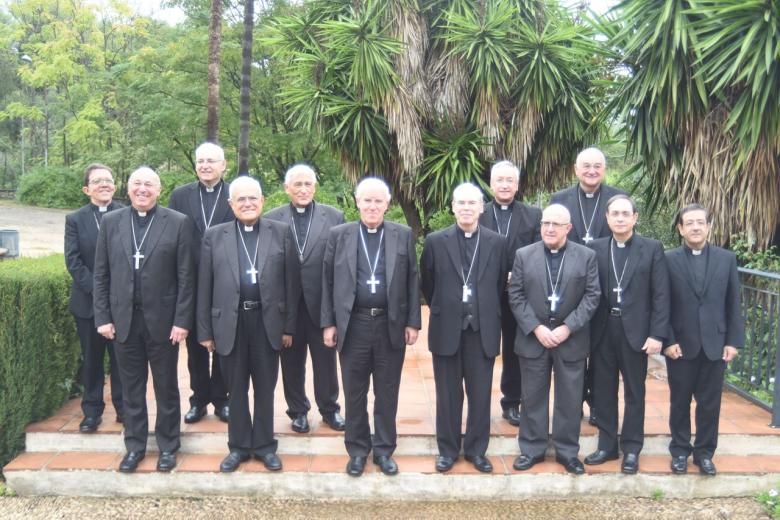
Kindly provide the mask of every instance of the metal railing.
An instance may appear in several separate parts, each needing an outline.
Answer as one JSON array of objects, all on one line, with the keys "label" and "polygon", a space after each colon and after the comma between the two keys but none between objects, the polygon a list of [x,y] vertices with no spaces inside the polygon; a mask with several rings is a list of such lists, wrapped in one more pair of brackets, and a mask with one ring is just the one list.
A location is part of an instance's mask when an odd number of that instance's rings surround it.
[{"label": "metal railing", "polygon": [[745,319],[745,347],[727,369],[726,385],[733,391],[754,403],[772,412],[771,427],[780,427],[780,388],[774,382],[780,378],[780,367],[777,354],[780,345],[780,275],[773,273],[743,268],[739,268],[741,287],[741,303],[743,315]]}]

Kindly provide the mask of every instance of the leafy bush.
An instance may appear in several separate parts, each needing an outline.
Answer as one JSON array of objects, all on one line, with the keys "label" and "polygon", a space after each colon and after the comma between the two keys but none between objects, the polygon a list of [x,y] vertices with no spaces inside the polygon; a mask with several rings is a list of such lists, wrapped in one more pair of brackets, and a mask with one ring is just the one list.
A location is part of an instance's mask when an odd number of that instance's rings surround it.
[{"label": "leafy bush", "polygon": [[750,269],[780,273],[780,258],[776,246],[772,246],[765,250],[755,251],[752,244],[746,239],[744,235],[734,235],[731,241],[731,249],[736,254],[739,265],[746,268]]},{"label": "leafy bush", "polygon": [[83,186],[83,171],[65,167],[51,167],[39,167],[26,173],[20,178],[17,193],[18,198],[22,203],[38,206],[69,209],[79,207],[86,203],[86,198],[81,190]]},{"label": "leafy bush", "polygon": [[170,195],[175,188],[182,185],[190,183],[197,180],[197,176],[193,172],[175,171],[158,171],[161,183],[161,192],[157,203],[162,206],[168,206]]},{"label": "leafy bush", "polygon": [[27,424],[46,418],[69,397],[79,366],[80,348],[74,320],[68,309],[69,292],[71,279],[65,268],[63,255],[53,255],[48,257],[0,262],[0,467],[6,464],[24,445],[24,431]]},{"label": "leafy bush", "polygon": [[770,490],[762,492],[757,495],[757,499],[766,509],[769,514],[774,518],[780,518],[780,494],[776,488],[772,488]]}]

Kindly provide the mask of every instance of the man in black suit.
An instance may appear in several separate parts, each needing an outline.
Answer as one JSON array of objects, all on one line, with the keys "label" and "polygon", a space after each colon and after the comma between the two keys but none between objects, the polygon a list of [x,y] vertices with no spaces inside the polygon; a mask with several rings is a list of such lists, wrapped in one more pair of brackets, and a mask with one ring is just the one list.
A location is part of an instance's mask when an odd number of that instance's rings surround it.
[{"label": "man in black suit", "polygon": [[[383,220],[390,201],[390,189],[382,179],[371,177],[362,180],[356,188],[355,197],[361,221],[342,224],[331,229],[323,262],[323,289],[321,321],[325,346],[339,348],[344,389],[346,418],[345,445],[350,457],[346,472],[352,476],[362,476],[368,455],[373,450],[373,460],[385,475],[394,475],[399,470],[392,456],[396,446],[396,418],[399,388],[406,346],[415,344],[421,324],[419,285],[414,242],[409,227]],[[367,392],[372,376],[374,392],[374,436],[370,430],[367,408]]]},{"label": "man in black suit", "polygon": [[[497,232],[506,239],[508,252],[506,269],[507,275],[511,273],[514,251],[541,239],[540,231],[541,209],[515,200],[519,187],[520,169],[510,161],[502,161],[493,165],[491,171],[490,184],[495,200],[488,203],[479,220],[480,225]],[[519,407],[521,400],[521,383],[520,370],[517,355],[513,352],[517,325],[508,303],[508,294],[504,292],[501,299],[502,370],[500,385],[502,396],[501,401],[502,415],[511,425],[519,426]]]},{"label": "man in black suit", "polygon": [[[223,148],[215,144],[207,142],[200,145],[195,152],[197,181],[178,187],[171,193],[169,207],[188,216],[197,232],[194,237],[195,267],[197,271],[201,240],[205,232],[211,227],[224,222],[232,222],[233,214],[228,204],[229,184],[223,181],[226,164]],[[215,415],[224,422],[228,421],[229,413],[228,398],[220,367],[220,358],[216,355],[212,356],[196,340],[195,333],[187,337],[187,363],[192,393],[190,400],[190,408],[184,416],[185,423],[194,423],[199,421],[206,415],[208,403],[213,404]],[[198,288],[193,288],[196,295]]]},{"label": "man in black suit", "polygon": [[[698,465],[700,474],[714,476],[717,471],[712,459],[717,446],[720,406],[726,364],[735,358],[744,344],[744,321],[740,305],[740,284],[735,254],[707,243],[712,218],[704,207],[692,203],[681,210],[678,219],[678,230],[684,240],[684,245],[666,253],[671,281],[670,329],[665,350],[670,397],[670,429],[672,438],[669,448],[672,456],[671,469],[676,474],[687,473],[687,458],[692,452],[694,464]],[[690,398],[696,399],[696,436],[691,447]]]},{"label": "man in black suit", "polygon": [[597,307],[600,294],[597,264],[594,251],[567,239],[571,226],[569,211],[564,206],[554,204],[544,209],[541,224],[542,240],[516,251],[509,289],[509,302],[518,324],[515,350],[519,357],[522,381],[522,398],[523,402],[518,440],[521,452],[512,465],[517,470],[527,470],[544,459],[548,443],[550,379],[554,373],[555,395],[552,435],[557,461],[576,476],[585,472],[578,458],[581,408],[585,363],[590,347],[590,320]]},{"label": "man in black suit", "polygon": [[594,240],[591,245],[597,256],[601,294],[599,307],[592,321],[591,364],[594,375],[595,407],[599,412],[596,419],[599,431],[598,449],[585,458],[585,464],[596,465],[618,458],[618,394],[620,375],[623,381],[624,411],[619,444],[624,456],[621,467],[622,473],[635,474],[639,467],[639,456],[644,442],[645,384],[649,356],[659,353],[669,325],[669,277],[662,244],[656,240],[637,235],[634,230],[638,215],[634,201],[626,195],[619,194],[608,200],[606,208],[606,219],[613,236]]},{"label": "man in black suit", "polygon": [[336,431],[343,431],[345,427],[338,402],[339,386],[337,374],[336,351],[324,345],[320,322],[322,290],[322,264],[329,229],[344,222],[343,212],[330,206],[313,202],[316,189],[316,175],[313,169],[303,163],[292,167],[286,172],[284,186],[291,204],[274,209],[267,214],[265,218],[291,224],[300,266],[300,293],[294,297],[298,303],[297,323],[293,336],[292,346],[281,351],[281,364],[284,393],[288,407],[287,414],[292,420],[292,430],[302,434],[310,430],[307,414],[311,407],[305,391],[307,344],[312,358],[315,401],[324,423]]},{"label": "man in black suit", "polygon": [[103,216],[108,212],[123,207],[112,199],[116,189],[112,170],[107,166],[100,164],[91,164],[85,169],[83,193],[89,197],[90,203],[66,216],[64,246],[66,266],[73,279],[69,307],[76,320],[82,351],[82,382],[84,391],[81,405],[84,417],[79,426],[80,433],[94,433],[101,422],[105,404],[103,399],[104,375],[104,356],[108,353],[110,364],[111,397],[116,413],[116,421],[121,423],[123,410],[121,380],[115,357],[113,343],[96,332],[93,310],[93,275],[95,252],[100,224]]},{"label": "man in black suit", "polygon": [[128,193],[132,206],[108,213],[102,220],[96,251],[94,277],[94,315],[98,332],[108,340],[115,340],[115,351],[122,380],[126,454],[119,466],[121,472],[133,472],[145,455],[148,433],[148,419],[146,397],[148,372],[151,367],[157,408],[155,434],[160,453],[157,465],[158,471],[169,471],[176,466],[176,452],[180,446],[180,407],[177,372],[179,343],[185,339],[192,326],[194,299],[194,269],[192,245],[193,228],[187,218],[178,212],[156,205],[161,190],[159,176],[150,168],[142,167],[132,173],[128,181]]},{"label": "man in black suit", "polygon": [[429,335],[429,349],[432,353],[436,393],[436,432],[439,455],[436,461],[436,471],[445,472],[451,469],[460,454],[464,383],[468,399],[468,415],[463,446],[465,458],[479,471],[489,473],[494,469],[486,454],[490,433],[491,388],[494,362],[500,351],[501,316],[498,312],[506,281],[505,270],[505,239],[479,224],[479,216],[483,210],[483,197],[479,188],[468,182],[455,187],[452,199],[452,208],[457,223],[426,238],[421,260],[422,289],[430,308]]},{"label": "man in black suit", "polygon": [[[230,204],[236,217],[234,221],[215,226],[206,232],[203,242],[199,270],[197,324],[197,335],[200,342],[210,352],[216,351],[221,357],[223,374],[229,388],[230,412],[228,427],[230,453],[220,464],[221,472],[233,472],[253,454],[268,470],[277,471],[283,467],[276,453],[277,443],[273,435],[274,391],[278,374],[280,349],[291,346],[296,319],[299,272],[299,265],[289,225],[261,217],[263,200],[260,184],[250,177],[240,176],[230,185]],[[254,392],[254,413],[250,416],[248,394],[250,377]]]},{"label": "man in black suit", "polygon": [[[606,171],[606,160],[604,155],[598,148],[593,147],[585,149],[578,154],[574,167],[575,173],[579,184],[552,194],[551,203],[561,204],[568,209],[572,217],[572,227],[567,239],[577,243],[588,245],[597,238],[607,237],[611,234],[606,222],[606,202],[616,194],[625,194],[625,191],[603,184]],[[583,398],[588,403],[590,414],[589,421],[590,425],[596,425],[596,416],[593,395],[593,375],[589,361],[586,365],[586,377]]]}]

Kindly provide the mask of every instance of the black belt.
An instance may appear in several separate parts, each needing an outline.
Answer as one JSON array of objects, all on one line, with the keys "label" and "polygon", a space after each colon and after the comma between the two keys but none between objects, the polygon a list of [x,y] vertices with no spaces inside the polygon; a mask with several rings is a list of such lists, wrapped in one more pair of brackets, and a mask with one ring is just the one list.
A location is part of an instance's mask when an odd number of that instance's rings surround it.
[{"label": "black belt", "polygon": [[260,308],[262,302],[258,301],[242,301],[244,302],[240,302],[239,309],[242,310],[252,310]]},{"label": "black belt", "polygon": [[615,317],[621,317],[622,315],[622,311],[620,308],[616,307],[612,307],[609,312],[609,315]]},{"label": "black belt", "polygon": [[560,319],[557,317],[552,317],[552,316],[548,318],[548,328],[553,329],[560,325]]},{"label": "black belt", "polygon": [[352,311],[356,314],[364,316],[375,317],[385,315],[387,311],[385,308],[375,308],[361,307],[357,307]]}]

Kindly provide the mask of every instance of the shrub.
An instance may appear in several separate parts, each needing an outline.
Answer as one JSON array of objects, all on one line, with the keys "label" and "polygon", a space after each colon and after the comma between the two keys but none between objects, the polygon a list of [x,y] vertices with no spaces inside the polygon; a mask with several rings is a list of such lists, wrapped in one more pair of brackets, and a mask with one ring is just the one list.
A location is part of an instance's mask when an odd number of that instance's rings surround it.
[{"label": "shrub", "polygon": [[83,171],[62,167],[51,167],[39,167],[26,173],[20,179],[17,192],[19,200],[23,203],[38,206],[57,208],[76,208],[86,203],[87,200],[81,190],[83,186]]},{"label": "shrub", "polygon": [[0,468],[24,447],[24,431],[27,424],[45,418],[63,404],[70,394],[79,366],[80,348],[74,320],[68,309],[69,290],[71,279],[65,268],[63,255],[53,255],[48,257],[0,262]]}]

